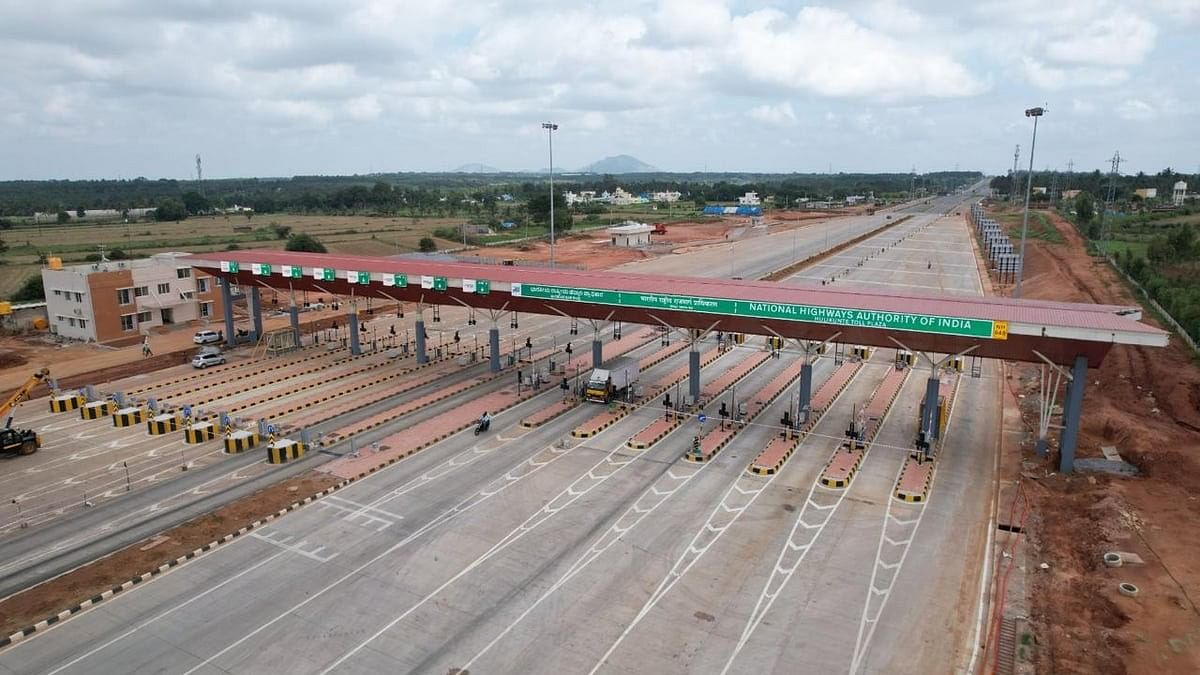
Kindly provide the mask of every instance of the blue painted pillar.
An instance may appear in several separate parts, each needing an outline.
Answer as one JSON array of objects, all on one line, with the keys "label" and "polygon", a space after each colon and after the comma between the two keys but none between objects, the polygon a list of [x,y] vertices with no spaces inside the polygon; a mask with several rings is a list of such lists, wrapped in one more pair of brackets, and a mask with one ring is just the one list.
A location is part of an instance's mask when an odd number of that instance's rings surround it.
[{"label": "blue painted pillar", "polygon": [[426,352],[425,325],[423,317],[423,313],[419,310],[417,314],[417,318],[415,325],[416,359],[418,364],[425,364],[429,360]]},{"label": "blue painted pillar", "polygon": [[602,342],[598,339],[594,339],[592,343],[592,356],[593,368],[601,368],[603,361],[603,349]]},{"label": "blue painted pillar", "polygon": [[290,325],[295,337],[295,343],[297,347],[301,346],[301,333],[299,323],[299,313],[298,308],[293,301],[289,308]]},{"label": "blue painted pillar", "polygon": [[807,362],[807,356],[805,356],[806,361],[802,366],[800,376],[799,399],[798,403],[801,416],[805,416],[803,421],[807,421],[806,417],[807,415],[806,411],[810,405],[812,385],[812,373],[813,367],[811,363]]},{"label": "blue painted pillar", "polygon": [[1076,356],[1072,371],[1072,379],[1068,387],[1063,416],[1064,426],[1060,451],[1060,459],[1059,470],[1063,473],[1072,473],[1082,411],[1082,401],[1086,383],[1088,364],[1087,356]]},{"label": "blue painted pillar", "polygon": [[225,337],[226,345],[230,348],[236,347],[236,336],[234,322],[232,293],[230,280],[224,279],[221,284],[221,288]]},{"label": "blue painted pillar", "polygon": [[501,370],[500,349],[499,330],[493,321],[493,326],[489,329],[488,340],[489,338],[490,368],[490,372],[498,372]]},{"label": "blue painted pillar", "polygon": [[352,356],[356,356],[361,355],[361,349],[359,337],[359,329],[358,318],[355,304],[351,303],[349,311],[347,315],[347,326],[349,333],[349,340],[350,352]]},{"label": "blue painted pillar", "polygon": [[248,300],[248,307],[252,322],[252,340],[256,341],[260,339],[263,333],[263,328],[261,306],[261,299],[260,290],[257,286],[250,289],[250,294]]},{"label": "blue painted pillar", "polygon": [[700,374],[700,354],[697,348],[697,342],[693,340],[689,354],[689,395],[694,404],[698,404],[701,389]]},{"label": "blue painted pillar", "polygon": [[928,379],[921,423],[921,427],[925,434],[926,441],[929,445],[925,455],[932,455],[932,449],[939,432],[938,427],[938,402],[940,381],[935,373]]}]

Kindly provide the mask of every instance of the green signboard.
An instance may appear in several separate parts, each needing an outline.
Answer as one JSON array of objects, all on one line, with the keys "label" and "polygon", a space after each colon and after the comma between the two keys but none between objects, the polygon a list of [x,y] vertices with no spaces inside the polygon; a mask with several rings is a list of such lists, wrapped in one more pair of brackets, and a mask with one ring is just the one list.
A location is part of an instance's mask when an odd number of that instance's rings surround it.
[{"label": "green signboard", "polygon": [[336,271],[331,268],[322,268],[318,267],[313,269],[313,277],[315,280],[331,282],[335,280],[336,276]]},{"label": "green signboard", "polygon": [[240,264],[236,261],[220,261],[220,268],[222,272],[234,273],[238,273],[240,270]]},{"label": "green signboard", "polygon": [[587,303],[652,310],[677,310],[753,318],[785,320],[960,336],[990,339],[1007,339],[1007,322],[891,311],[866,310],[845,308],[652,293],[625,292],[608,290],[513,283],[512,296],[550,300]]},{"label": "green signboard", "polygon": [[408,284],[408,279],[406,274],[396,274],[386,273],[382,275],[382,281],[384,286],[391,286],[399,288],[405,288]]},{"label": "green signboard", "polygon": [[283,268],[283,274],[285,277],[298,279],[302,277],[303,275],[302,267],[298,266],[286,265]]},{"label": "green signboard", "polygon": [[441,276],[435,276],[433,280],[433,290],[438,291],[446,291],[448,287],[448,281],[447,277]]},{"label": "green signboard", "polygon": [[475,285],[475,294],[485,295],[489,294],[491,288],[490,284],[490,280],[476,280]]},{"label": "green signboard", "polygon": [[270,276],[272,273],[270,264],[262,263],[252,263],[252,270],[254,274],[264,276]]},{"label": "green signboard", "polygon": [[345,276],[350,283],[365,284],[370,284],[370,276],[369,272],[357,271],[348,271]]}]

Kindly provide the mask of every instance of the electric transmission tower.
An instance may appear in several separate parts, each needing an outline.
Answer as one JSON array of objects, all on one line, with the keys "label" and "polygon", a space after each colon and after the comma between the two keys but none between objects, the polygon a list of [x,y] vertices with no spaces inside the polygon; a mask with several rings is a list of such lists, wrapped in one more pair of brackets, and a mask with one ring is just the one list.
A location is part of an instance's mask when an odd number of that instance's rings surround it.
[{"label": "electric transmission tower", "polygon": [[1017,178],[1018,164],[1020,152],[1020,146],[1017,144],[1013,155],[1014,159],[1012,171],[1010,175],[1010,202],[1015,201],[1017,192]]},{"label": "electric transmission tower", "polygon": [[202,195],[204,195],[203,180],[201,155],[196,153],[195,157],[196,175],[198,192]]}]

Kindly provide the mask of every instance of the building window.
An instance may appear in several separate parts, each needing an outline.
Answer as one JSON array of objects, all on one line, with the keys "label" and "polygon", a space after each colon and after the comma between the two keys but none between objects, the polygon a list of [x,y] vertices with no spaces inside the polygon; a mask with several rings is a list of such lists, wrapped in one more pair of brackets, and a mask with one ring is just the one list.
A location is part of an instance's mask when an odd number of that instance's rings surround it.
[{"label": "building window", "polygon": [[181,267],[177,269],[177,278],[182,279],[191,277],[191,269],[187,267]]},{"label": "building window", "polygon": [[68,325],[72,327],[76,326],[76,319],[73,317],[69,317],[68,320]]},{"label": "building window", "polygon": [[53,292],[54,296],[59,297],[63,296],[63,292],[59,289],[54,289]]},{"label": "building window", "polygon": [[148,295],[148,286],[138,286],[134,288],[134,293],[135,297],[142,297]]},{"label": "building window", "polygon": [[121,328],[122,331],[130,331],[134,330],[135,322],[135,315],[130,314],[120,316]]},{"label": "building window", "polygon": [[186,291],[181,293],[181,297],[186,300],[193,300],[195,297],[195,293],[192,291]]},{"label": "building window", "polygon": [[131,303],[131,289],[125,288],[127,289],[118,289],[117,293],[118,305],[126,305]]},{"label": "building window", "polygon": [[197,289],[199,293],[204,293],[208,292],[209,288],[208,283],[208,279],[204,278],[197,278]]},{"label": "building window", "polygon": [[199,304],[199,310],[200,316],[206,318],[211,315],[211,310],[212,302],[204,302]]},{"label": "building window", "polygon": [[138,323],[147,323],[152,321],[152,311],[144,311],[137,314],[137,319]]},{"label": "building window", "polygon": [[87,320],[80,318],[78,322],[80,328],[86,328],[87,326]]},{"label": "building window", "polygon": [[157,286],[157,293],[161,295],[170,293],[170,283],[159,283]]},{"label": "building window", "polygon": [[75,292],[74,295],[74,300],[77,302],[82,303],[83,301],[83,297],[81,293],[79,292]]}]

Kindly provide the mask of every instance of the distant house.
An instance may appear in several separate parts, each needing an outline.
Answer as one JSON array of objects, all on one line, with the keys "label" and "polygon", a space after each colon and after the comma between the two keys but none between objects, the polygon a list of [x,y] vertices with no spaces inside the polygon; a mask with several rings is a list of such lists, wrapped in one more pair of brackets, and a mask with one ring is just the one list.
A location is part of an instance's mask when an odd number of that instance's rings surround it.
[{"label": "distant house", "polygon": [[682,194],[677,191],[660,191],[651,193],[649,197],[652,201],[659,202],[670,203],[677,202]]},{"label": "distant house", "polygon": [[512,229],[516,227],[515,221],[509,220],[505,220],[500,222],[500,228],[505,230]]},{"label": "distant house", "polygon": [[1137,188],[1134,192],[1135,195],[1140,197],[1143,199],[1155,199],[1157,196],[1157,188]]},{"label": "distant house", "polygon": [[757,206],[761,204],[761,200],[756,192],[746,192],[743,196],[738,198],[739,205],[744,206]]},{"label": "distant house", "polygon": [[650,225],[631,221],[627,221],[624,225],[607,228],[607,232],[613,246],[626,247],[637,247],[649,245],[651,234],[654,228]]},{"label": "distant house", "polygon": [[1043,195],[1047,194],[1048,190],[1046,187],[1041,187],[1035,186],[1031,188],[1033,194]]},{"label": "distant house", "polygon": [[1061,198],[1065,200],[1075,199],[1082,191],[1078,189],[1073,189],[1069,190],[1063,190],[1061,193]]}]

